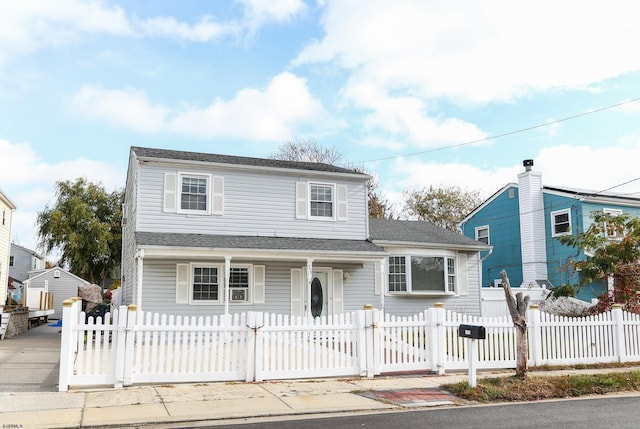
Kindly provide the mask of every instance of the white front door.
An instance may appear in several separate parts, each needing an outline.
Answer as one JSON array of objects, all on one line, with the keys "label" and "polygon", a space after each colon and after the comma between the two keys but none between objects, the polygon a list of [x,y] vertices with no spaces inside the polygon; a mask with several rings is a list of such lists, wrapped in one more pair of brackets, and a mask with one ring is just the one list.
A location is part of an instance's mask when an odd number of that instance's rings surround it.
[{"label": "white front door", "polygon": [[310,288],[308,292],[311,317],[317,317],[328,316],[330,313],[329,304],[330,283],[329,285],[330,274],[328,269],[326,270],[313,270]]}]

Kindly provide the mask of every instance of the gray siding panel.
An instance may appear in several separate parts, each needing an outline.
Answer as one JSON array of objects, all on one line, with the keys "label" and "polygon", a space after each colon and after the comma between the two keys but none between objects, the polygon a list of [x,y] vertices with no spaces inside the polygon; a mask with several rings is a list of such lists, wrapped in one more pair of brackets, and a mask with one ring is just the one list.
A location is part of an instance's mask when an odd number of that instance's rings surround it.
[{"label": "gray siding panel", "polygon": [[[431,297],[419,296],[403,296],[385,295],[384,300],[385,312],[392,315],[407,316],[416,314],[439,303],[443,303],[445,309],[466,314],[480,315],[479,274],[479,259],[476,253],[468,253],[468,296],[435,296]],[[374,293],[374,264],[365,264],[364,269],[351,272],[351,280],[345,283],[344,291],[345,311],[361,310],[365,304],[371,304],[376,308],[381,308],[381,296]]]},{"label": "gray siding panel", "polygon": [[[145,286],[143,290],[142,309],[148,311],[180,315],[219,315],[224,313],[224,304],[208,305],[175,304],[176,276],[176,261],[151,261],[145,260],[143,275]],[[261,311],[285,314],[290,314],[291,281],[290,276],[290,270],[294,267],[291,263],[255,261],[255,265],[266,265],[265,286],[265,304],[242,304],[230,303],[229,308],[230,313],[250,311]]]},{"label": "gray siding panel", "polygon": [[127,184],[124,203],[126,218],[123,228],[122,265],[122,277],[123,303],[134,303],[136,279],[135,250],[136,252],[135,234],[137,226],[137,203],[138,193],[137,189],[138,173],[138,164],[132,156],[129,163],[129,167],[127,177]]},{"label": "gray siding panel", "polygon": [[[142,309],[147,311],[181,315],[219,315],[224,313],[224,304],[208,305],[175,304],[176,280],[176,263],[180,261],[145,260],[143,277],[145,284],[143,291]],[[405,297],[385,295],[385,311],[390,314],[407,316],[421,312],[439,302],[443,302],[446,309],[469,314],[480,314],[478,267],[479,258],[470,253],[468,259],[469,296],[449,296],[427,297],[413,296]],[[265,304],[229,304],[230,313],[249,311],[262,311],[283,314],[291,314],[291,288],[290,269],[295,268],[303,268],[300,262],[253,261],[253,264],[266,265],[265,292]],[[365,304],[372,304],[376,309],[381,307],[381,296],[374,293],[374,264],[355,265],[345,264],[330,264],[331,269],[340,269],[349,274],[349,280],[344,280],[343,291],[344,311],[352,311],[362,309]],[[327,267],[323,263],[316,267]]]},{"label": "gray siding panel", "polygon": [[[143,165],[139,170],[138,182],[139,186],[137,219],[138,231],[161,232],[221,234],[252,236],[260,235],[269,236],[358,239],[366,239],[367,212],[365,200],[366,196],[365,183],[341,179],[331,182],[348,186],[348,221],[320,221],[295,219],[295,185],[297,181],[308,181],[309,177],[265,174],[244,171],[224,170],[193,170],[169,169],[156,166]],[[224,215],[189,215],[178,213],[166,213],[162,211],[163,193],[163,180],[165,171],[213,174],[224,177]]]}]

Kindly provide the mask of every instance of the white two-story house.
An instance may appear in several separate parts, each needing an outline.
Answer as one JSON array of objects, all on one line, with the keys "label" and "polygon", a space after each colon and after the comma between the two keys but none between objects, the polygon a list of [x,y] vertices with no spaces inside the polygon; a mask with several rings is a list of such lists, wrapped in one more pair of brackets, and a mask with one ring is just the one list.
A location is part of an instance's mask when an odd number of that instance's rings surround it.
[{"label": "white two-story house", "polygon": [[0,189],[0,309],[6,304],[8,293],[9,265],[10,261],[11,235],[11,228],[13,211],[16,209],[16,205],[12,202],[6,194]]},{"label": "white two-story house", "polygon": [[186,315],[215,315],[254,310],[295,315],[325,316],[360,309],[367,303],[396,314],[412,314],[440,301],[452,309],[480,314],[479,294],[481,266],[480,252],[490,248],[485,244],[423,222],[381,221],[369,222],[367,204],[367,175],[331,165],[146,148],[131,147],[123,213],[123,300],[147,311]]}]

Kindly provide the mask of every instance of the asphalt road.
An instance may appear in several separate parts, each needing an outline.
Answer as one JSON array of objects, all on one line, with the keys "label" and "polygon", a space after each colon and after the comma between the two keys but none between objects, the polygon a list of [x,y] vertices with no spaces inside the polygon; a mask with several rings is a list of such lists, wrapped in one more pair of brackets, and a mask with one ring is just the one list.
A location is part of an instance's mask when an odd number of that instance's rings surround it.
[{"label": "asphalt road", "polygon": [[522,403],[502,405],[444,408],[412,411],[300,420],[274,421],[246,424],[199,426],[200,427],[239,429],[326,429],[387,429],[391,428],[414,429],[545,429],[599,429],[610,427],[617,429],[640,429],[640,395],[636,396],[610,396],[598,398]]}]

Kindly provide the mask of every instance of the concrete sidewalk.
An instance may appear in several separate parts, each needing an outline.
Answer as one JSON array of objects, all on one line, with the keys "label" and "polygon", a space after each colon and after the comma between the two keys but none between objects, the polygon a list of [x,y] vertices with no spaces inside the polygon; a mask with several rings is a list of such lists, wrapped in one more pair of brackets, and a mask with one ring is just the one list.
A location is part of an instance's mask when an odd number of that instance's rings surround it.
[{"label": "concrete sidewalk", "polygon": [[250,418],[352,412],[369,412],[407,408],[449,405],[455,405],[458,399],[439,389],[440,384],[465,380],[465,375],[433,376],[428,374],[398,377],[305,380],[254,383],[229,382],[128,387],[123,389],[112,388],[72,390],[68,392],[32,392],[0,393],[0,423],[4,427],[51,428],[103,427],[113,425],[155,425],[171,423],[222,420]]},{"label": "concrete sidewalk", "polygon": [[[57,392],[57,362],[54,358],[58,328],[41,326],[30,331],[14,341],[4,340],[0,342],[0,372],[4,381],[0,384],[0,426],[5,427],[34,428],[63,428],[127,426],[196,425],[200,422],[240,422],[257,418],[287,418],[349,412],[354,413],[381,412],[420,407],[453,406],[469,403],[447,393],[439,387],[445,384],[469,380],[466,372],[446,374],[442,376],[427,374],[395,375],[391,377],[300,380],[253,383],[231,382],[152,385],[127,387],[122,389],[108,387],[92,389],[73,389],[68,392]],[[639,368],[612,368],[605,369],[532,372],[532,375],[561,375],[612,372]],[[513,370],[478,372],[478,379],[514,374]]]}]

